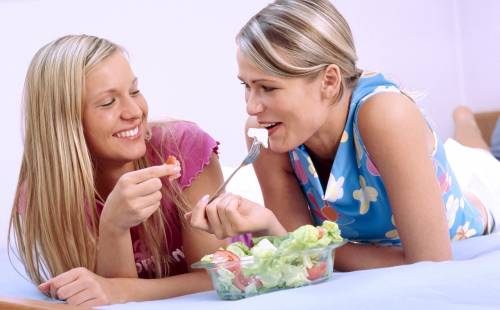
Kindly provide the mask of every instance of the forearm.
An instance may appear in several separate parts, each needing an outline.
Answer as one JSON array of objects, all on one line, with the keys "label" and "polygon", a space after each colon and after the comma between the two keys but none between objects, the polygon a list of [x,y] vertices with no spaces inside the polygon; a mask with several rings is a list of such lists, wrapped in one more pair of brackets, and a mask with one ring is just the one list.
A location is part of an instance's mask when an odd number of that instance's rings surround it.
[{"label": "forearm", "polygon": [[117,293],[117,297],[111,302],[116,303],[121,303],[133,301],[141,301],[163,299],[205,291],[213,289],[208,274],[204,271],[194,272],[158,279],[142,279],[120,278],[110,279],[114,288]]},{"label": "forearm", "polygon": [[404,252],[401,247],[392,246],[382,247],[366,244],[358,244],[348,243],[335,251],[335,269],[341,271],[351,271],[365,269],[377,268],[395,266],[411,263],[405,259]]},{"label": "forearm", "polygon": [[138,278],[138,276],[134,258],[132,242],[130,232],[130,230],[121,231],[117,231],[108,226],[102,225],[99,230],[98,248],[97,255],[97,264],[96,273],[104,277]]}]

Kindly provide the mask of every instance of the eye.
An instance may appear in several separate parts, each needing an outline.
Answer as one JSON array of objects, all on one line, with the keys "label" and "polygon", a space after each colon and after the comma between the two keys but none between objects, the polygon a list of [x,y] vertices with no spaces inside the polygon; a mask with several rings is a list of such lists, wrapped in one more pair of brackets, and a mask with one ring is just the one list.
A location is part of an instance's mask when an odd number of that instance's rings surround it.
[{"label": "eye", "polygon": [[261,86],[265,93],[266,92],[271,92],[277,89],[278,88],[273,87]]},{"label": "eye", "polygon": [[140,94],[140,90],[137,89],[137,90],[130,92],[131,97],[132,96],[136,96]]},{"label": "eye", "polygon": [[113,98],[112,99],[107,102],[108,103],[102,104],[101,103],[100,107],[108,107],[112,105],[116,100],[117,99]]},{"label": "eye", "polygon": [[241,85],[244,85],[245,89],[249,89],[250,88],[248,84],[244,82],[241,82]]}]

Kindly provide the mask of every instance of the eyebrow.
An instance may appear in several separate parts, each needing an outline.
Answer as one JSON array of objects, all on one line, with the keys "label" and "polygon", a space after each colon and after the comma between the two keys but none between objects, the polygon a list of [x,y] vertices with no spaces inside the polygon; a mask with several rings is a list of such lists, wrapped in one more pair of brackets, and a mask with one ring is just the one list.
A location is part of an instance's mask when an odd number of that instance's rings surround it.
[{"label": "eyebrow", "polygon": [[[112,89],[108,89],[95,94],[94,96],[99,96],[106,93],[111,93],[116,92],[116,89],[114,88],[110,88]],[[132,86],[136,86],[138,82],[138,78],[136,77],[135,76],[131,83]]]},{"label": "eyebrow", "polygon": [[[255,84],[253,83],[262,82],[277,82],[277,81],[266,79],[255,79],[257,80],[253,80],[249,83]],[[244,82],[244,79],[242,77],[238,76],[236,77],[243,82]]]}]

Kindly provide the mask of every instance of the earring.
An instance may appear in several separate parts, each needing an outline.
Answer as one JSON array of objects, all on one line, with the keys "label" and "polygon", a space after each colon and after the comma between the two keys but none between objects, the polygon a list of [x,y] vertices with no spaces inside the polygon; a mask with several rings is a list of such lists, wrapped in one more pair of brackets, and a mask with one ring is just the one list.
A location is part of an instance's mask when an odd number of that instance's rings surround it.
[{"label": "earring", "polygon": [[148,127],[145,135],[145,139],[146,141],[150,141],[152,136],[152,133],[150,127],[149,129]]}]

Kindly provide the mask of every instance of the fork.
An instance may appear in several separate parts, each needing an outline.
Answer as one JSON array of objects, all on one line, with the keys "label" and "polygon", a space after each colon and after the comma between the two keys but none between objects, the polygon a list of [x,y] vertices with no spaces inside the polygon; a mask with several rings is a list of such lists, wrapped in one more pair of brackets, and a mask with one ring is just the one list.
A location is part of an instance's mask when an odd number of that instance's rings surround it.
[{"label": "fork", "polygon": [[260,153],[260,148],[262,144],[255,138],[254,138],[251,146],[249,151],[247,155],[242,162],[231,174],[224,182],[212,195],[207,204],[211,203],[213,200],[219,196],[236,173],[239,170],[243,167],[254,162],[257,158]]}]

